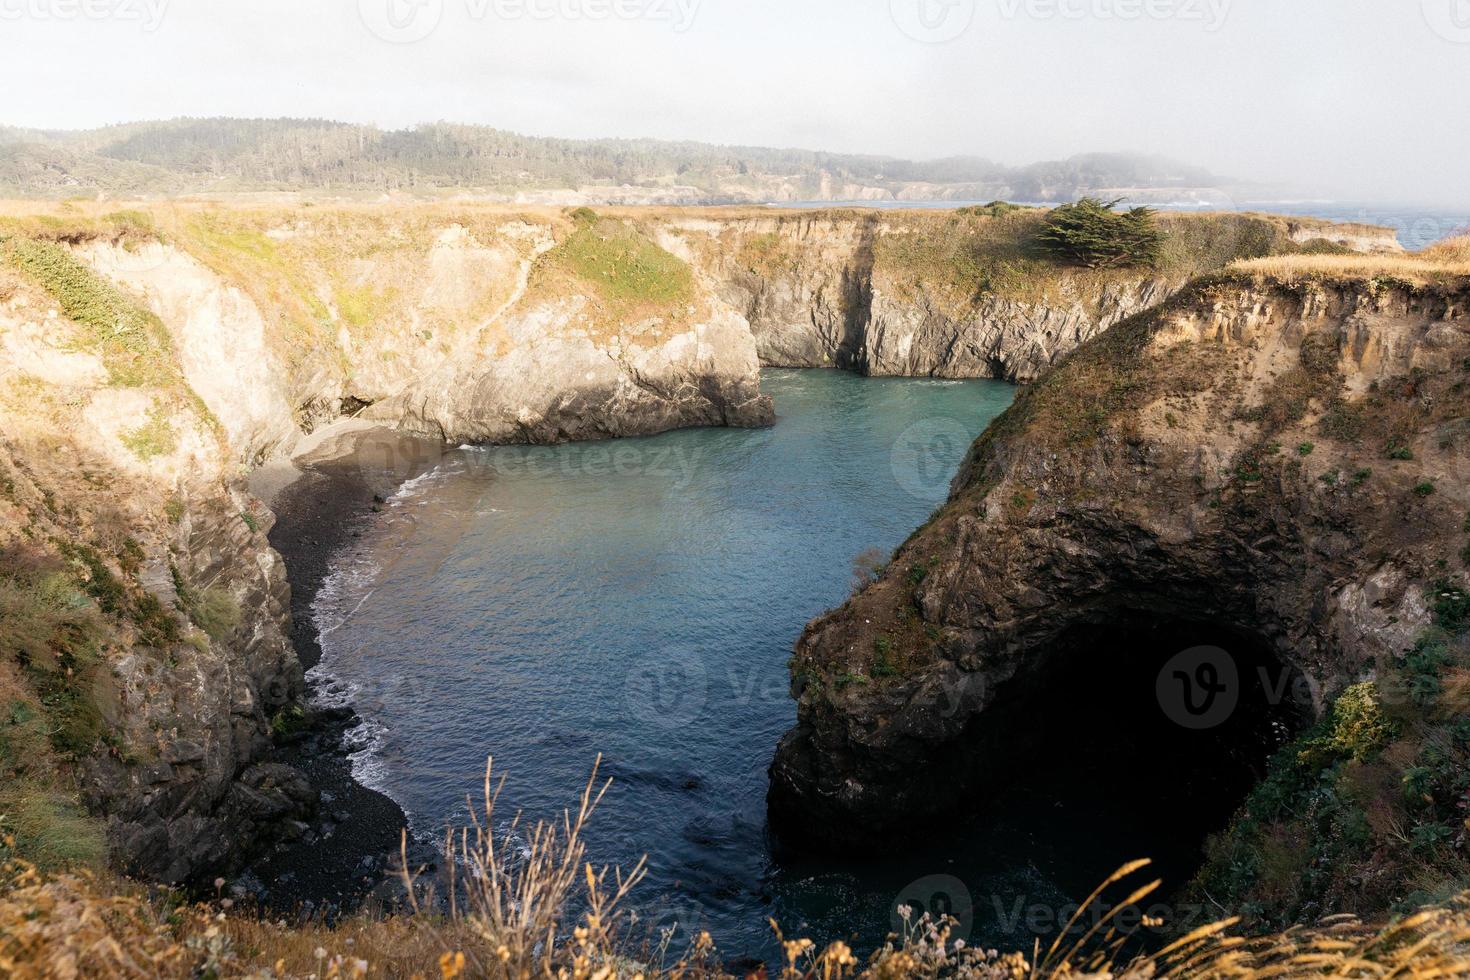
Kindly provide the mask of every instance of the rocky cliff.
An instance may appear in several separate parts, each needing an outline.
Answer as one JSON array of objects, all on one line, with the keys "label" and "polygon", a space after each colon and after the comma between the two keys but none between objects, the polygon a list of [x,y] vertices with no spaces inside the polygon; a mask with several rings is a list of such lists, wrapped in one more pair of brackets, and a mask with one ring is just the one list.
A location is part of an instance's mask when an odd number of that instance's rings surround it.
[{"label": "rocky cliff", "polygon": [[[1,686],[7,707],[0,726],[1,802],[11,831],[49,857],[84,857],[105,846],[123,867],[160,880],[179,881],[233,864],[243,847],[287,833],[315,804],[314,792],[293,771],[262,763],[272,732],[302,694],[302,669],[284,631],[288,596],[283,564],[265,540],[272,515],[232,482],[238,468],[223,425],[185,384],[162,323],[139,310],[53,243],[32,243],[10,256],[32,274],[0,273],[0,550]],[[109,824],[105,843],[81,821],[80,803]],[[36,280],[50,281],[64,298],[68,316]]]},{"label": "rocky cliff", "polygon": [[[0,731],[0,758],[8,777],[0,812],[31,812],[33,830],[86,809],[106,819],[111,852],[135,870],[169,881],[208,879],[260,843],[301,832],[315,795],[294,770],[262,764],[271,742],[300,722],[301,668],[286,639],[288,602],[280,559],[265,540],[273,517],[244,485],[250,471],[330,436],[338,423],[386,425],[450,442],[540,442],[646,434],[686,425],[764,425],[774,416],[757,383],[760,363],[844,366],[869,372],[1029,378],[1103,327],[1178,290],[1186,276],[1239,256],[1279,251],[1300,229],[1274,218],[1171,217],[1169,256],[1157,272],[1078,273],[1029,257],[1024,246],[1035,212],[928,214],[515,210],[469,205],[291,207],[176,203],[120,212],[82,205],[14,213],[0,221],[0,377],[4,427],[0,479],[0,590],[7,626],[0,685],[15,707]],[[1312,240],[1338,232],[1313,225]]]},{"label": "rocky cliff", "polygon": [[[1198,281],[1157,309],[1124,321],[1065,359],[980,438],[956,482],[949,502],[894,555],[881,579],[808,627],[792,662],[800,723],[783,739],[772,768],[772,804],[789,827],[855,846],[1003,793],[1017,768],[1048,764],[1039,749],[1044,706],[1071,698],[1137,703],[1121,682],[1092,668],[1097,656],[1118,657],[1111,676],[1140,678],[1145,712],[1159,713],[1153,687],[1163,662],[1134,666],[1100,636],[1121,624],[1137,637],[1172,626],[1234,635],[1298,678],[1306,709],[1326,727],[1279,752],[1273,772],[1302,770],[1301,786],[1332,786],[1324,770],[1352,785],[1333,787],[1336,812],[1277,788],[1242,818],[1255,834],[1255,850],[1223,842],[1219,864],[1237,873],[1234,888],[1209,893],[1253,908],[1302,913],[1384,909],[1407,892],[1416,861],[1434,860],[1436,882],[1464,874],[1448,843],[1459,833],[1461,791],[1446,784],[1417,799],[1396,789],[1420,752],[1438,753],[1442,769],[1464,764],[1465,745],[1435,727],[1460,708],[1453,676],[1464,669],[1470,488],[1470,280],[1344,275],[1293,277],[1243,271]],[[1437,826],[1429,851],[1394,842],[1393,831],[1416,822]],[[1363,840],[1313,822],[1327,812],[1362,820]],[[1261,871],[1273,839],[1290,854],[1291,873]],[[1130,719],[1114,713],[1115,732],[1076,733],[1084,740],[1129,738]],[[1271,836],[1292,819],[1291,836]]]}]

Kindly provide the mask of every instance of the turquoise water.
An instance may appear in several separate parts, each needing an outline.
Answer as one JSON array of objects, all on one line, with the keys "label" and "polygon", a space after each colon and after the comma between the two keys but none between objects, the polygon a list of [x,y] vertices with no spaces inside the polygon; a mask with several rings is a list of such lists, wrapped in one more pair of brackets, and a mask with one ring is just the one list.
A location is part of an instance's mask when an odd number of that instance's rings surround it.
[{"label": "turquoise water", "polygon": [[401,803],[417,833],[432,836],[465,821],[488,754],[508,780],[501,808],[546,819],[572,803],[600,752],[613,785],[589,832],[593,860],[629,867],[648,854],[650,873],[636,900],[647,918],[687,930],[708,927],[728,956],[771,955],[768,917],[813,938],[880,940],[901,897],[974,908],[967,920],[976,940],[1032,942],[1016,910],[1074,900],[1146,844],[1136,825],[1091,813],[1082,824],[1045,780],[1008,795],[1011,811],[943,833],[923,826],[883,856],[848,862],[774,854],[766,826],[767,768],[778,739],[795,721],[786,666],[804,624],[844,599],[852,587],[854,557],[873,547],[889,553],[940,504],[968,443],[1012,401],[1014,388],[997,382],[866,379],[831,371],[767,371],[763,379],[781,418],[771,430],[691,430],[613,444],[461,450],[402,488],[352,551],[340,555],[315,607],[325,653],[317,679],[365,718],[354,761],[358,778]]}]

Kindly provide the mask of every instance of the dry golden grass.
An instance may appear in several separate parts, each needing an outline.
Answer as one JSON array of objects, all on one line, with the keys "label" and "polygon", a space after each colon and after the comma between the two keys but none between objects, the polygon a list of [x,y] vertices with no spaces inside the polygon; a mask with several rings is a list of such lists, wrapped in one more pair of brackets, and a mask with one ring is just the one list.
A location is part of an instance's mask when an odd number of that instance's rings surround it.
[{"label": "dry golden grass", "polygon": [[[0,975],[25,980],[105,977],[121,980],[183,980],[187,978],[475,978],[599,980],[618,978],[693,980],[730,977],[707,933],[689,938],[687,950],[637,940],[618,907],[641,876],[641,866],[626,876],[588,866],[580,834],[607,787],[592,780],[563,820],[521,831],[518,818],[500,831],[490,831],[499,790],[486,772],[484,814],[447,843],[459,873],[445,882],[441,901],[410,874],[405,882],[417,913],[294,927],[233,910],[228,901],[181,906],[130,884],[86,875],[44,875],[16,860],[0,876]],[[1312,927],[1255,939],[1235,935],[1236,919],[1203,926],[1145,957],[1126,954],[1130,936],[1117,928],[1118,917],[1156,892],[1160,883],[1129,884],[1150,862],[1137,860],[1098,887],[1050,945],[1010,954],[973,947],[953,938],[953,920],[920,918],[863,961],[842,941],[822,948],[808,939],[786,939],[772,922],[784,960],[773,971],[784,980],[896,980],[900,978],[973,978],[977,980],[1143,980],[1162,977],[1202,980],[1314,977],[1439,978],[1470,976],[1470,894],[1379,928],[1342,916]],[[1119,902],[1101,903],[1112,889],[1127,893]],[[1089,926],[1093,907],[1111,909]]]},{"label": "dry golden grass", "polygon": [[1282,255],[1236,262],[1229,267],[1233,271],[1268,277],[1290,282],[1308,279],[1361,279],[1390,278],[1419,283],[1441,282],[1470,276],[1470,235],[1444,241],[1419,253],[1401,256],[1385,255]]}]

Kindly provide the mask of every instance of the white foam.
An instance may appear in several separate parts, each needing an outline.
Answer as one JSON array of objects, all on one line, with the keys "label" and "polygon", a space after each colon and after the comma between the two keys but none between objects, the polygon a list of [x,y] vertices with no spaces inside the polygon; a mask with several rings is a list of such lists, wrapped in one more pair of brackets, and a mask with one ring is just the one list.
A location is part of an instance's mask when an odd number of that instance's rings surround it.
[{"label": "white foam", "polygon": [[[329,568],[309,609],[321,649],[321,661],[307,673],[313,705],[326,709],[350,708],[358,712],[359,724],[344,734],[344,746],[354,780],[363,786],[393,798],[389,768],[381,756],[392,729],[364,703],[364,689],[341,676],[337,667],[351,640],[339,634],[374,596],[385,567],[374,558],[378,539],[403,520],[393,513],[408,505],[427,506],[431,500],[419,500],[433,485],[449,476],[453,467],[441,465],[404,482],[387,502],[388,506],[365,529],[363,535],[328,558]],[[407,816],[412,830],[415,817],[400,800],[395,799]]]}]

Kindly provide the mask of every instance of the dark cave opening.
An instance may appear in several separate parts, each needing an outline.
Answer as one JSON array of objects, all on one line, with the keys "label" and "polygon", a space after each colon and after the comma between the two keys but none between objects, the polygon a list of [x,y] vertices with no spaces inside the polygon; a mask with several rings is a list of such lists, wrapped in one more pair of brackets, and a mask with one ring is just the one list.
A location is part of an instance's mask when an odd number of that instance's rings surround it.
[{"label": "dark cave opening", "polygon": [[[996,701],[972,721],[959,745],[924,776],[937,796],[962,785],[964,790],[942,815],[929,814],[845,865],[872,888],[902,895],[937,875],[965,893],[962,921],[972,940],[1007,948],[1030,948],[1034,938],[1049,942],[1066,919],[1061,913],[1129,861],[1147,857],[1154,863],[1127,887],[1159,877],[1163,884],[1140,911],[1167,919],[1169,929],[1214,921],[1221,909],[1183,907],[1179,893],[1201,866],[1208,837],[1225,829],[1266,770],[1269,758],[1309,722],[1311,700],[1301,674],[1281,662],[1263,637],[1247,629],[1160,612],[1109,609],[1069,629],[994,692]],[[817,868],[809,851],[786,865],[790,871]],[[1144,930],[1145,943],[1165,935]]]},{"label": "dark cave opening", "polygon": [[[1301,673],[1282,663],[1262,635],[1228,624],[1150,611],[1112,611],[1070,628],[1043,653],[1041,663],[996,690],[996,703],[975,720],[972,744],[984,747],[985,759],[969,794],[973,816],[956,825],[953,845],[989,866],[993,856],[973,853],[999,845],[1036,870],[1059,895],[1077,902],[1126,862],[1145,857],[1154,862],[1141,880],[1162,879],[1162,887],[1148,900],[1171,927],[1199,925],[1218,917],[1221,909],[1181,907],[1181,893],[1203,862],[1209,837],[1226,829],[1254,786],[1264,777],[1270,757],[1308,723],[1311,697]],[[997,928],[1014,899],[992,888],[989,910],[976,905],[977,929]],[[1023,945],[1061,924],[1044,917],[1037,923],[1011,921],[1003,933]]]},{"label": "dark cave opening", "polygon": [[995,801],[998,814],[1012,808],[993,791],[1016,795],[1022,809],[1039,804],[1080,812],[1093,825],[1092,844],[1099,857],[1089,873],[1095,883],[1129,858],[1152,857],[1167,886],[1183,885],[1198,866],[1206,837],[1223,829],[1265,772],[1269,758],[1307,722],[1310,701],[1301,674],[1282,663],[1259,635],[1225,624],[1130,612],[1070,628],[1049,650],[1040,668],[997,689],[997,704],[974,723],[995,765],[980,792]]}]

